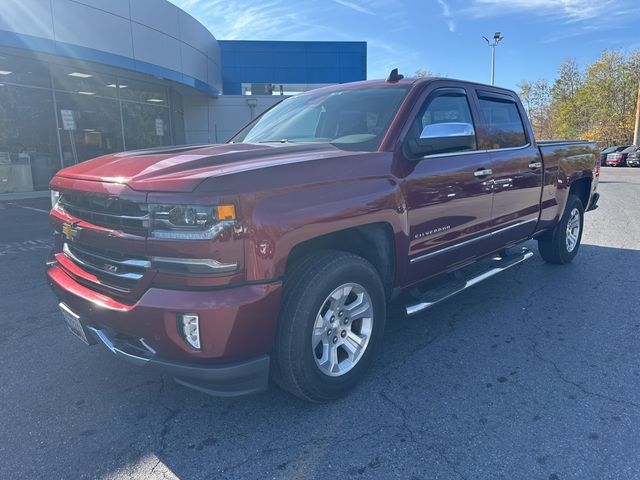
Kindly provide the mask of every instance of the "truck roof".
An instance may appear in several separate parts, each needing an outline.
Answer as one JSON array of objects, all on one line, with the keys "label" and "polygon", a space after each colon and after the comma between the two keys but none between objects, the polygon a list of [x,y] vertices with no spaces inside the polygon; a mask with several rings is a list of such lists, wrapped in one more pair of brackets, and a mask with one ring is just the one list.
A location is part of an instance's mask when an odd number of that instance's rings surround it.
[{"label": "truck roof", "polygon": [[429,77],[416,77],[404,78],[398,81],[388,81],[384,79],[374,79],[333,85],[312,90],[306,93],[321,91],[325,91],[342,90],[352,88],[360,88],[365,86],[376,87],[391,87],[399,85],[405,85],[416,86],[437,81],[445,81],[459,83],[459,84],[506,92],[517,95],[513,90],[502,87],[493,86],[486,84],[464,80],[446,77],[431,76]]}]

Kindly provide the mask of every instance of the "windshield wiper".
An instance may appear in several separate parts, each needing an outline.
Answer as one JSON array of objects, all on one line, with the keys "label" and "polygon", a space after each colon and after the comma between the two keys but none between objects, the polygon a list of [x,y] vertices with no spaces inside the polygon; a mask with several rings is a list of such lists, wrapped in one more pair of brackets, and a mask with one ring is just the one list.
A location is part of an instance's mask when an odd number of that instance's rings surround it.
[{"label": "windshield wiper", "polygon": [[258,142],[259,143],[290,143],[288,139],[274,139],[270,140],[266,140]]}]

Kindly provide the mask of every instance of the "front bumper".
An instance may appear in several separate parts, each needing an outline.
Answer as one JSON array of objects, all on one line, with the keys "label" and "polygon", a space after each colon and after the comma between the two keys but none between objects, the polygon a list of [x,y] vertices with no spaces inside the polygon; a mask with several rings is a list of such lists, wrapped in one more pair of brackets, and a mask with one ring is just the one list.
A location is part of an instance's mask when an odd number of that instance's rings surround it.
[{"label": "front bumper", "polygon": [[[77,315],[91,338],[103,344],[117,356],[132,363],[159,369],[174,377],[178,383],[212,394],[227,396],[247,394],[267,388],[269,356],[275,334],[281,294],[281,282],[246,285],[226,289],[182,291],[154,288],[149,288],[135,304],[128,305],[88,288],[80,283],[54,262],[47,265],[47,278],[58,299]],[[195,351],[184,341],[178,330],[177,313],[197,313],[200,319],[201,350]]]},{"label": "front bumper", "polygon": [[269,370],[269,356],[265,354],[245,361],[213,365],[202,365],[179,362],[158,358],[154,351],[143,344],[136,345],[109,330],[92,327],[85,327],[89,334],[119,358],[137,366],[153,368],[172,376],[177,383],[208,394],[227,397],[245,395],[265,390],[268,384]]}]

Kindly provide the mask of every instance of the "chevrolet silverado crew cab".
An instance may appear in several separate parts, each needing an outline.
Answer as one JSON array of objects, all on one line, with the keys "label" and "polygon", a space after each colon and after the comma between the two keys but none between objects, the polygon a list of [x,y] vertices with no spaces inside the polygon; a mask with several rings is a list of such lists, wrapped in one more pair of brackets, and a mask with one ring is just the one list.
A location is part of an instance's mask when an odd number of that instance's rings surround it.
[{"label": "chevrolet silverado crew cab", "polygon": [[580,141],[537,142],[518,96],[509,90],[444,78],[404,79],[396,71],[386,80],[337,85],[290,97],[252,121],[227,144],[161,148],[108,155],[60,170],[50,183],[53,205],[50,216],[55,232],[54,246],[45,267],[67,326],[87,344],[101,344],[122,359],[139,366],[158,367],[179,383],[211,394],[233,396],[266,389],[270,377],[287,391],[313,402],[329,401],[341,395],[361,380],[382,341],[388,303],[395,302],[410,316],[534,255],[519,243],[537,238],[540,254],[548,263],[567,264],[577,255],[583,229],[583,212],[596,208],[599,160],[594,144]]}]

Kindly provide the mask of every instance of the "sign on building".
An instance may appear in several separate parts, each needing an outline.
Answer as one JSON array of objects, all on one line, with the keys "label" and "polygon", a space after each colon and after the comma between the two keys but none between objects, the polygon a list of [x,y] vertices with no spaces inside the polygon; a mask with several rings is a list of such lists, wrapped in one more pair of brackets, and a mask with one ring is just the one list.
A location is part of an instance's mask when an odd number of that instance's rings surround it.
[{"label": "sign on building", "polygon": [[68,131],[76,130],[76,126],[75,122],[74,113],[72,110],[60,110],[64,130],[70,130]]},{"label": "sign on building", "polygon": [[157,118],[155,120],[156,135],[159,136],[164,136],[164,124],[163,119]]}]

